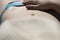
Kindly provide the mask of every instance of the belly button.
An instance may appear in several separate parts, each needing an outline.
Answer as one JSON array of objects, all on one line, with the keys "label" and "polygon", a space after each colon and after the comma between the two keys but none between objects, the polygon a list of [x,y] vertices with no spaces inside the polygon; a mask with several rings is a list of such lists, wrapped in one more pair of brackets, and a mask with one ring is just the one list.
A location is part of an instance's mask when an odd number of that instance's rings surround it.
[{"label": "belly button", "polygon": [[33,16],[35,16],[35,14],[30,14]]}]

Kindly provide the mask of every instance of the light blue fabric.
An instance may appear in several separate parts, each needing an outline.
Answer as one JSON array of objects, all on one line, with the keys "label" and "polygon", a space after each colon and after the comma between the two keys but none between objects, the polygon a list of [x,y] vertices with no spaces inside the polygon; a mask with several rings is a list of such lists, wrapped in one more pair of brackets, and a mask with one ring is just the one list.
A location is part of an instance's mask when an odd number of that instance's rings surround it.
[{"label": "light blue fabric", "polygon": [[12,6],[23,5],[23,3],[21,2],[13,2],[15,3],[7,4],[4,8],[4,10],[6,10],[10,7]]},{"label": "light blue fabric", "polygon": [[2,17],[4,13],[9,7],[14,6],[23,5],[23,3],[21,2],[14,2],[10,4],[8,4],[5,6],[3,11],[0,15],[0,25],[2,21]]}]

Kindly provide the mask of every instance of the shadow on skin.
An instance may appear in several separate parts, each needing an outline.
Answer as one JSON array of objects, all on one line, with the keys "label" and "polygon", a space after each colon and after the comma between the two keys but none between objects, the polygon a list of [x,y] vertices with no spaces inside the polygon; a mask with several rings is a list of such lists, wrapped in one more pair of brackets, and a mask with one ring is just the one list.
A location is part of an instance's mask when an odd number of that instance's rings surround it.
[{"label": "shadow on skin", "polygon": [[38,10],[47,12],[53,15],[54,16],[60,21],[60,6],[56,4],[51,3],[41,4],[39,2],[35,1],[27,1],[29,2],[25,2],[24,5],[26,5],[27,9],[30,10]]}]

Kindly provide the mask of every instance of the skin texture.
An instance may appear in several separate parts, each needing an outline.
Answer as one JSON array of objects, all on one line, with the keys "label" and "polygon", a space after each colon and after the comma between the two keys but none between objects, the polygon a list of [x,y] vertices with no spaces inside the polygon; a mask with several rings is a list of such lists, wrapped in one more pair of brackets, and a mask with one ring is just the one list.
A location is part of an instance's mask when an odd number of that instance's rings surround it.
[{"label": "skin texture", "polygon": [[[0,40],[56,40],[57,38],[56,37],[57,37],[57,32],[56,32],[58,28],[57,28],[58,27],[58,24],[59,23],[58,20],[54,17],[52,15],[49,14],[44,12],[38,11],[37,10],[32,11],[32,10],[27,10],[25,6],[24,7],[11,7],[4,14],[3,16],[4,17],[3,20],[5,21],[2,23],[2,25],[0,26]],[[32,16],[33,14],[36,14],[34,16]],[[13,10],[11,8],[13,8]],[[43,24],[41,25],[41,24]],[[45,25],[45,24],[47,24]],[[47,39],[47,38],[49,38]],[[32,15],[31,15],[32,14]],[[44,25],[43,25],[44,24]],[[43,28],[42,27],[43,27]],[[44,39],[45,38],[45,39]]]},{"label": "skin texture", "polygon": [[[42,10],[45,11],[45,10],[48,10],[51,11],[50,9],[54,10],[54,11],[56,11],[57,13],[54,12],[55,14],[52,13],[52,15],[54,15],[60,21],[60,6],[58,4],[60,1],[57,0],[58,1],[54,0],[53,1],[52,0],[50,2],[46,0],[42,0],[42,1],[41,0],[36,1],[34,0],[34,1],[32,1],[30,0],[30,1],[29,0],[24,0],[24,4],[27,7],[28,10],[40,10],[40,11]],[[0,6],[1,8],[0,8],[0,15],[4,8],[3,8],[5,5],[11,2],[12,3],[12,0],[8,0],[8,1],[6,1],[4,0],[4,1],[1,0],[0,3],[1,3],[1,6]],[[38,1],[40,1],[38,2]],[[2,2],[4,2],[2,3]],[[35,5],[33,6],[33,5]],[[56,1],[56,2],[55,1]],[[56,3],[57,2],[57,3]],[[32,6],[31,5],[32,5]],[[55,15],[56,14],[56,15]]]},{"label": "skin texture", "polygon": [[48,4],[48,2],[44,4],[37,1],[27,1],[29,2],[24,2],[24,5],[26,5],[26,8],[29,10],[38,10],[47,12],[54,16],[60,21],[60,5],[57,5],[59,4],[49,2]]},{"label": "skin texture", "polygon": [[[56,40],[57,38],[56,39],[57,35],[58,30],[57,32],[58,27],[58,23],[59,23],[56,18],[49,14],[45,12],[35,10],[31,11],[33,10],[27,10],[25,6],[23,7],[12,7],[8,9],[5,13],[3,17],[5,17],[2,19],[6,18],[5,19],[1,26],[0,27],[0,40]],[[36,14],[34,16],[30,15],[32,14]],[[12,8],[15,10],[10,9]]]}]

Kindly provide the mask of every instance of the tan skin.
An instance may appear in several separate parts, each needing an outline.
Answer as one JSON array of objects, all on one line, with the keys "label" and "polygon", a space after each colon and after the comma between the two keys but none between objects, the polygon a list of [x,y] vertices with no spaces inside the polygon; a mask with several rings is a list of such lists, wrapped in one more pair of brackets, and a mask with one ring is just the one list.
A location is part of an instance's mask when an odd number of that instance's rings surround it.
[{"label": "tan skin", "polygon": [[[24,3],[28,9],[33,10],[44,10],[53,9],[54,10],[60,14],[60,6],[56,4],[52,3],[41,4],[37,2],[29,1],[30,2],[26,2]],[[35,6],[30,6],[30,5],[34,5]],[[37,5],[39,6],[36,6]]]}]

